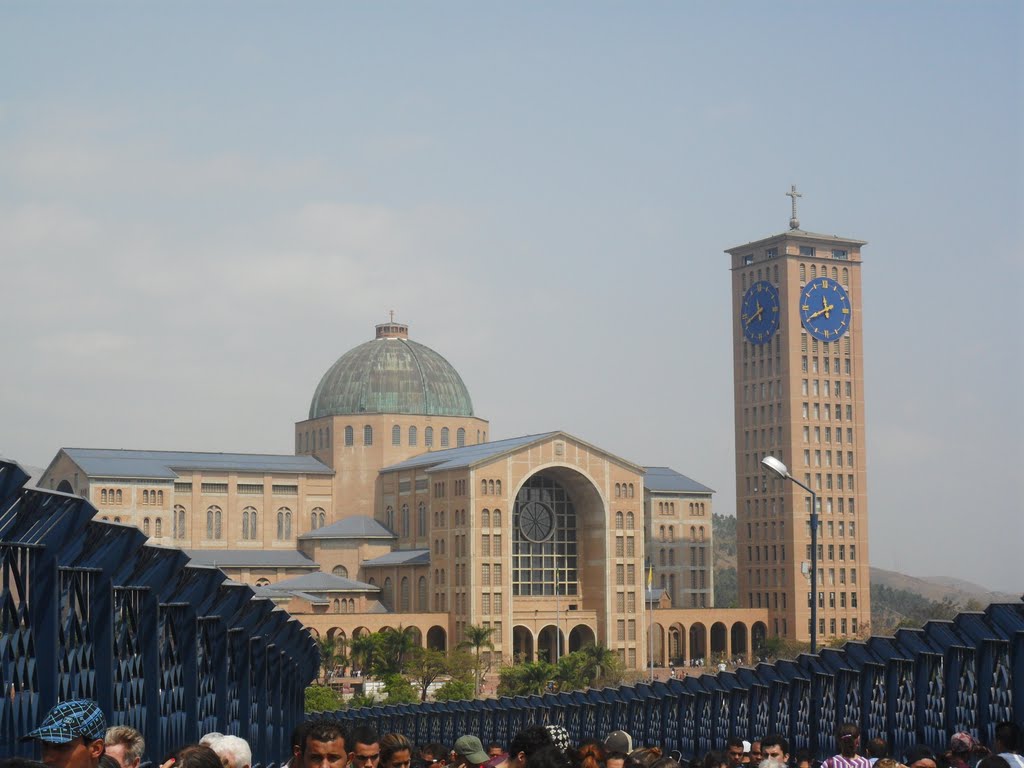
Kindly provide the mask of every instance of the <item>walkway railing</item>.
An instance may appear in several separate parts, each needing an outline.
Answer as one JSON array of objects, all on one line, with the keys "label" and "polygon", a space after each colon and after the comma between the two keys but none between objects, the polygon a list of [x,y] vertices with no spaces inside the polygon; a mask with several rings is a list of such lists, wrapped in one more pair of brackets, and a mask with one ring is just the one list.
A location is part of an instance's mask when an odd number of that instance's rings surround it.
[{"label": "walkway railing", "polygon": [[82,697],[96,699],[112,724],[129,724],[145,734],[148,759],[154,760],[212,730],[241,736],[251,743],[255,762],[279,762],[289,755],[289,732],[303,717],[305,685],[316,676],[320,656],[315,643],[298,622],[266,600],[255,599],[249,586],[229,582],[219,569],[193,565],[181,550],[146,546],[146,537],[133,526],[93,521],[95,510],[86,500],[67,494],[24,488],[29,476],[14,463],[0,461],[0,563],[2,567],[0,614],[0,755],[31,755],[34,746],[18,739],[37,725],[56,701]]},{"label": "walkway railing", "polygon": [[611,689],[475,701],[385,706],[337,711],[337,718],[372,722],[380,732],[402,732],[416,743],[435,741],[450,744],[467,732],[505,745],[523,727],[536,723],[564,725],[575,743],[620,729],[631,733],[634,745],[655,745],[693,757],[713,749],[724,750],[727,737],[758,738],[773,732],[788,736],[792,753],[806,749],[819,758],[837,752],[834,733],[838,724],[849,722],[860,724],[863,742],[876,737],[886,738],[895,755],[919,742],[945,752],[952,732],[967,731],[991,744],[995,723],[1006,720],[1024,721],[1024,604],[991,605],[982,613],[962,613],[952,621],[932,621],[922,629],[901,629],[892,637],[879,637],[810,655],[724,672]]}]

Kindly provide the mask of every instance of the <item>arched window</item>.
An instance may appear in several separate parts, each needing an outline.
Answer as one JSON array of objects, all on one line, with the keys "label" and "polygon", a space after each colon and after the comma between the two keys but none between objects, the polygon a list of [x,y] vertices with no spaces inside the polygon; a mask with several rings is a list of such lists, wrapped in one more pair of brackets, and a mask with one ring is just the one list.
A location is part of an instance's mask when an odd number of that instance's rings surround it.
[{"label": "arched window", "polygon": [[624,514],[620,511],[615,512],[615,526],[616,530],[622,530],[624,526]]},{"label": "arched window", "polygon": [[394,609],[393,600],[393,586],[391,577],[386,577],[384,581],[382,592],[382,601],[386,607],[392,610]]},{"label": "arched window", "polygon": [[674,526],[669,526],[668,531],[668,537],[670,542],[674,542]]},{"label": "arched window", "polygon": [[425,503],[421,501],[418,506],[418,521],[417,536],[426,536],[427,532],[427,512]]},{"label": "arched window", "polygon": [[250,537],[249,532],[249,508],[245,508],[242,513],[242,539],[247,541]]},{"label": "arched window", "polygon": [[488,480],[481,480],[481,495],[488,495]]},{"label": "arched window", "polygon": [[699,539],[701,542],[705,541],[705,529],[702,525],[699,529]]},{"label": "arched window", "polygon": [[418,581],[417,604],[417,611],[428,611],[428,594],[427,581],[425,577],[421,576]]},{"label": "arched window", "polygon": [[214,513],[217,508],[212,506],[207,508],[206,519],[206,539],[214,539]]},{"label": "arched window", "polygon": [[174,528],[174,538],[179,539],[185,538],[186,532],[185,510],[183,506],[179,505],[175,505],[173,512]]},{"label": "arched window", "polygon": [[669,565],[674,567],[675,563],[675,549],[670,549],[669,552]]},{"label": "arched window", "polygon": [[616,499],[621,497],[621,486],[618,482],[615,485],[615,489],[614,493]]},{"label": "arched window", "polygon": [[394,425],[392,428],[392,446],[401,446],[401,429],[399,425]]},{"label": "arched window", "polygon": [[317,529],[318,525],[318,516],[316,511],[311,511],[311,530]]},{"label": "arched window", "polygon": [[257,587],[265,587],[271,584],[270,580],[264,577],[257,579],[256,584]]},{"label": "arched window", "polygon": [[218,539],[222,538],[222,510],[218,507],[214,507],[214,538]]},{"label": "arched window", "polygon": [[634,512],[630,511],[626,513],[626,530],[634,530],[635,526],[635,521]]},{"label": "arched window", "polygon": [[418,446],[418,431],[416,426],[410,426],[408,430],[408,446]]},{"label": "arched window", "polygon": [[813,281],[817,276],[817,269],[816,265],[812,264],[810,266],[810,276]]},{"label": "arched window", "polygon": [[659,527],[659,541],[665,542],[666,538],[666,529],[664,525]]},{"label": "arched window", "polygon": [[433,428],[429,426],[425,428],[425,447],[433,447]]},{"label": "arched window", "polygon": [[149,491],[144,489],[143,494],[143,504],[148,505],[149,503]]},{"label": "arched window", "polygon": [[143,532],[147,537],[150,536],[150,518],[146,517],[143,522]]},{"label": "arched window", "polygon": [[344,430],[344,442],[345,446],[349,447],[354,445],[354,430],[352,426],[346,426]]},{"label": "arched window", "polygon": [[344,578],[348,578],[348,572],[346,567],[342,565],[337,565],[332,570],[332,574],[339,577]]},{"label": "arched window", "polygon": [[665,549],[661,548],[659,551],[659,563],[662,567],[666,565],[666,554]]},{"label": "arched window", "polygon": [[387,506],[385,512],[385,524],[388,529],[393,531],[395,526],[394,525],[394,511],[392,506]]},{"label": "arched window", "polygon": [[335,598],[332,605],[334,613],[341,613],[341,602],[339,598]]},{"label": "arched window", "polygon": [[411,585],[408,577],[403,577],[400,584],[400,610],[407,612],[411,610]]},{"label": "arched window", "polygon": [[122,522],[120,517],[119,516],[115,516],[114,518],[114,522],[116,523],[120,523]]},{"label": "arched window", "polygon": [[457,431],[457,447],[465,447],[465,437],[466,433],[464,428],[459,428]]},{"label": "arched window", "polygon": [[691,541],[696,541],[697,539],[696,528],[695,526],[691,526],[690,531],[690,537]]},{"label": "arched window", "polygon": [[123,500],[122,490],[118,489],[116,492],[116,504],[122,504]]},{"label": "arched window", "polygon": [[831,270],[831,276],[833,280],[838,280],[838,271],[836,267],[832,267]]},{"label": "arched window", "polygon": [[630,498],[634,498],[634,486],[631,482],[628,486],[628,497]]},{"label": "arched window", "polygon": [[326,516],[325,512],[322,508],[316,507],[318,508],[314,508],[313,513],[317,515],[317,527],[322,529],[325,525],[326,521]]},{"label": "arched window", "polygon": [[158,491],[157,492],[157,504],[162,505],[164,502],[164,493],[162,490]]},{"label": "arched window", "polygon": [[363,429],[363,442],[364,446],[371,446],[373,443],[373,430],[371,425],[365,425]]},{"label": "arched window", "polygon": [[401,535],[404,537],[409,537],[411,532],[410,529],[410,513],[408,504],[403,504],[401,510]]},{"label": "arched window", "polygon": [[499,496],[500,495],[502,494],[502,486],[501,481],[500,479],[496,481],[496,492]]},{"label": "arched window", "polygon": [[440,446],[443,448],[449,447],[449,428],[444,426],[441,430]]},{"label": "arched window", "polygon": [[500,528],[502,524],[501,519],[502,514],[500,509],[494,509],[492,513],[492,527]]},{"label": "arched window", "polygon": [[154,531],[155,537],[159,538],[162,537],[162,518],[155,518]]},{"label": "arched window", "polygon": [[848,269],[844,267],[841,273],[841,280],[844,285],[849,285],[849,276]]},{"label": "arched window", "polygon": [[490,513],[489,509],[483,509],[481,513],[480,523],[482,527],[490,527]]},{"label": "arched window", "polygon": [[277,513],[277,540],[285,540],[291,538],[292,524],[292,514],[290,509],[286,507],[281,507]]}]

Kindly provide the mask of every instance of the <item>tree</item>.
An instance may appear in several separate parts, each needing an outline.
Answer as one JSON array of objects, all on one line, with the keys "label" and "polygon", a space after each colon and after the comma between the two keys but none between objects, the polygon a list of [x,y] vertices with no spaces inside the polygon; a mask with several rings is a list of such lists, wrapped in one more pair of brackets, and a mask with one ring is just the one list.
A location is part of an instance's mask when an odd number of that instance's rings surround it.
[{"label": "tree", "polygon": [[326,686],[315,685],[305,688],[305,712],[332,712],[343,708],[344,704],[337,695],[331,688]]},{"label": "tree", "polygon": [[501,696],[529,695],[534,694],[540,695],[544,693],[548,683],[554,679],[556,672],[555,666],[543,661],[537,661],[518,665],[503,667],[500,672],[500,681],[497,693]]},{"label": "tree", "polygon": [[622,678],[622,665],[617,655],[609,648],[597,644],[584,646],[579,652],[585,656],[587,663],[588,685],[595,688],[598,684],[607,685],[614,685],[620,682]]},{"label": "tree", "polygon": [[449,674],[450,666],[448,657],[441,650],[417,647],[410,652],[405,667],[406,672],[416,684],[420,691],[420,701],[426,701],[429,688],[439,677]]},{"label": "tree", "polygon": [[480,696],[481,680],[481,651],[485,648],[493,651],[494,647],[491,637],[495,630],[491,627],[468,625],[464,631],[465,640],[458,645],[459,648],[472,648],[476,661],[475,689],[476,695]]},{"label": "tree", "polygon": [[375,650],[372,662],[369,667],[372,674],[381,678],[391,675],[398,674],[402,671],[404,662],[407,656],[417,645],[412,628],[404,628],[400,626],[396,629],[387,628],[375,633]]},{"label": "tree", "polygon": [[385,704],[409,704],[418,702],[419,698],[417,693],[410,682],[403,675],[395,673],[385,677],[383,681],[383,688],[386,694]]},{"label": "tree", "polygon": [[435,693],[434,698],[438,701],[463,700],[474,699],[474,685],[473,681],[465,680],[452,679],[445,682]]},{"label": "tree", "polygon": [[349,647],[349,651],[353,664],[364,670],[369,671],[376,655],[378,642],[375,634],[361,634],[352,638]]},{"label": "tree", "polygon": [[347,642],[344,638],[322,636],[317,638],[317,642],[320,652],[320,661],[321,681],[326,683],[332,671],[339,665],[344,665],[347,661]]}]

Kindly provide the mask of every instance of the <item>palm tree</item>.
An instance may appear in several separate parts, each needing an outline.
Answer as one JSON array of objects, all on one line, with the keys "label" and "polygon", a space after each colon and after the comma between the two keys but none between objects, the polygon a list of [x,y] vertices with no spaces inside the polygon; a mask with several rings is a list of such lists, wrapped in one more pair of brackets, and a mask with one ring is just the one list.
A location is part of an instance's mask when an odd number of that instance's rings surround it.
[{"label": "palm tree", "polygon": [[481,666],[480,662],[482,649],[486,648],[490,650],[495,649],[491,637],[495,630],[491,627],[469,625],[465,628],[464,635],[465,639],[457,647],[464,649],[472,648],[476,657],[475,672],[475,692],[478,697],[481,691]]},{"label": "palm tree", "polygon": [[363,670],[368,671],[374,660],[376,653],[378,640],[371,634],[365,633],[352,638],[349,649],[351,658],[354,665],[358,665]]},{"label": "palm tree", "polygon": [[613,676],[618,671],[619,660],[615,652],[604,646],[592,644],[579,649],[586,659],[586,675],[592,685],[599,680]]},{"label": "palm tree", "polygon": [[414,628],[403,628],[400,624],[397,629],[388,628],[378,632],[379,638],[378,655],[375,661],[375,667],[374,674],[382,677],[389,674],[397,674],[401,672],[405,658],[417,645],[414,635]]},{"label": "palm tree", "polygon": [[339,653],[339,645],[336,639],[332,636],[323,636],[317,638],[320,654],[320,659],[321,681],[326,683],[330,673],[335,667]]}]

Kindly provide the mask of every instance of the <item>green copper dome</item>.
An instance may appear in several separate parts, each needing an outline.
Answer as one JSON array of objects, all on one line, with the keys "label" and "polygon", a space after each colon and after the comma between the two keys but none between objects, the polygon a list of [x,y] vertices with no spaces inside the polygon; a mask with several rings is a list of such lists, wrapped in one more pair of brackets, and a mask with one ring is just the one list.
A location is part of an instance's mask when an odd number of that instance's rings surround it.
[{"label": "green copper dome", "polygon": [[350,350],[337,360],[321,379],[312,399],[308,418],[365,413],[381,413],[448,416],[473,416],[473,410],[470,395],[458,372],[438,352],[408,339],[408,326],[392,322],[377,326],[376,338]]}]

